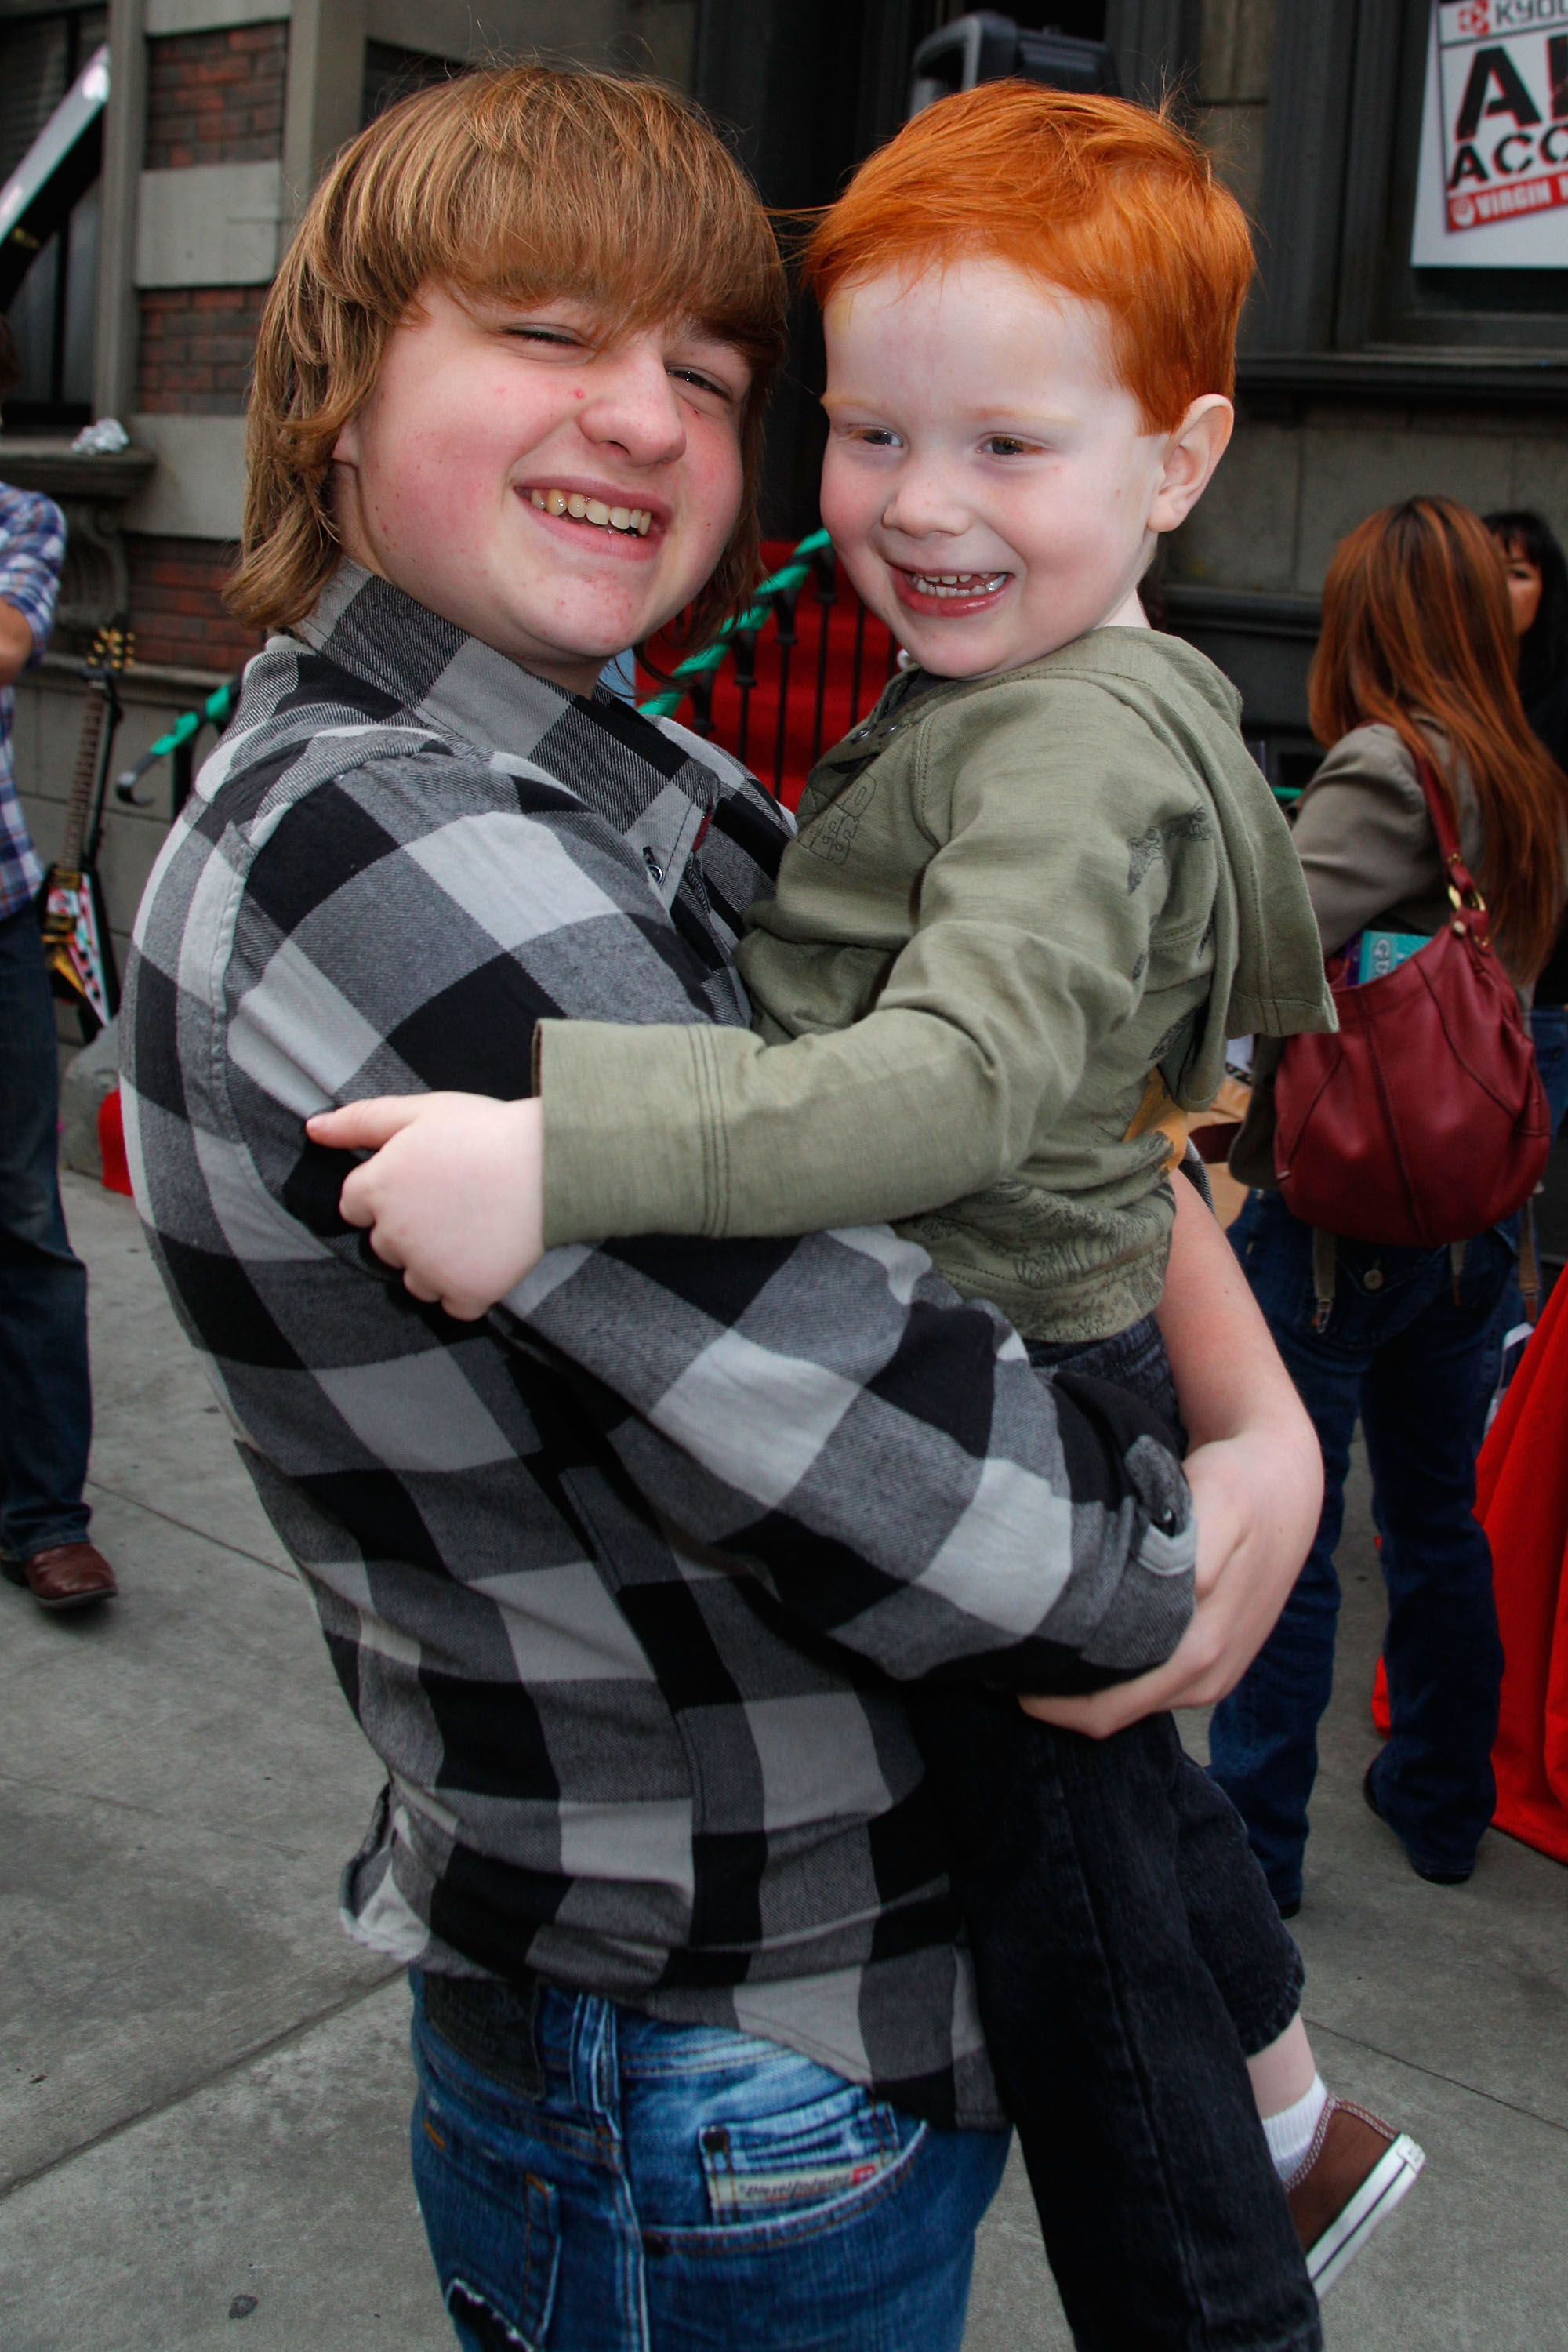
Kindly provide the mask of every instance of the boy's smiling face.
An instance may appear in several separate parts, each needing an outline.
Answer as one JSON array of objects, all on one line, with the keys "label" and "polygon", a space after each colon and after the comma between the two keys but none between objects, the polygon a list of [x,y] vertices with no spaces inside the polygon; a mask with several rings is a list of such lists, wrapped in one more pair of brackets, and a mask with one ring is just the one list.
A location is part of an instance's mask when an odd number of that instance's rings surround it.
[{"label": "boy's smiling face", "polygon": [[391,334],[375,391],[334,445],[333,518],[345,553],[484,643],[574,692],[589,692],[605,659],[644,637],[687,605],[718,564],[736,520],[743,486],[740,431],[750,373],[744,356],[685,321],[668,321],[605,340],[605,322],[581,302],[562,299],[530,307],[426,287],[416,313]]},{"label": "boy's smiling face", "polygon": [[1233,411],[1220,394],[1194,401],[1174,433],[1149,433],[1135,397],[1112,373],[1105,313],[998,260],[974,257],[910,279],[898,273],[854,281],[837,289],[826,307],[829,434],[822,483],[822,516],[856,589],[927,671],[963,678],[1020,667],[1100,625],[1146,625],[1135,591],[1159,532],[1175,527],[1201,494],[1227,441]]}]

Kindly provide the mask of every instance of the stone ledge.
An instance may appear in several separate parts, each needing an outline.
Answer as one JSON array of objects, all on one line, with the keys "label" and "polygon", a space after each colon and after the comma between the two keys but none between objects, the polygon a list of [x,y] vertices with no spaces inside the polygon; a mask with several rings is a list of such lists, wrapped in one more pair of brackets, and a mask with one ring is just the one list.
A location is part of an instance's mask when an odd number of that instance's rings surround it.
[{"label": "stone ledge", "polygon": [[1304,402],[1339,399],[1363,404],[1421,406],[1471,401],[1485,409],[1534,407],[1560,410],[1568,405],[1568,352],[1386,349],[1354,352],[1243,353],[1237,360],[1237,388],[1248,409],[1259,414],[1292,409]]},{"label": "stone ledge", "polygon": [[[194,704],[211,696],[234,673],[192,667],[134,662],[132,667],[119,675],[118,687],[122,702],[163,704],[173,699]],[[38,666],[26,676],[58,685],[80,682],[82,659],[67,653],[48,650]]]}]

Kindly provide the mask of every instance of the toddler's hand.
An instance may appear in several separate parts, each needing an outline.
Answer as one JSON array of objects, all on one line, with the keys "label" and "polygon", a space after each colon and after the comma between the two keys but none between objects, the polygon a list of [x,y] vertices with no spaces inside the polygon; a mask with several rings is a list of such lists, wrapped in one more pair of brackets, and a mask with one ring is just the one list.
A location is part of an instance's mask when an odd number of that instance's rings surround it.
[{"label": "toddler's hand", "polygon": [[369,1230],[371,1246],[384,1262],[402,1270],[408,1291],[460,1320],[477,1320],[520,1281],[542,1256],[542,1112],[538,1097],[505,1102],[457,1092],[362,1100],[308,1120],[310,1139],[331,1150],[370,1150],[375,1155],[353,1171],[342,1187],[340,1206],[346,1222]]}]

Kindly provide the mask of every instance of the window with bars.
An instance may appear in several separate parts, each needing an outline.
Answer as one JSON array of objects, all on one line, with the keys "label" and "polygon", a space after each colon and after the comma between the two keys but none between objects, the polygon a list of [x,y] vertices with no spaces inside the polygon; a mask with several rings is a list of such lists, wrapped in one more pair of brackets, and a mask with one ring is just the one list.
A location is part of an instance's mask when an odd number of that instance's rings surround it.
[{"label": "window with bars", "polygon": [[[17,342],[22,372],[17,387],[5,404],[5,425],[10,431],[73,427],[90,418],[100,184],[96,181],[75,204],[64,226],[38,247],[5,313]],[[107,37],[107,13],[100,5],[0,15],[0,185],[9,179],[94,51]]]}]

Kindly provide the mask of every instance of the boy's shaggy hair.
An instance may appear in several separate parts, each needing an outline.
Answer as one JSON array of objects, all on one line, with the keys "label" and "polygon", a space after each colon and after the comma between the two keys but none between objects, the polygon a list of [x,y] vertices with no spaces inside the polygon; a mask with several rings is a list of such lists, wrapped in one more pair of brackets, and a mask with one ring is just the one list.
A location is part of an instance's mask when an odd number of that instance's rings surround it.
[{"label": "boy's shaggy hair", "polygon": [[896,270],[914,276],[972,255],[1007,261],[1049,286],[1100,306],[1110,316],[1112,367],[1138,401],[1147,431],[1173,431],[1195,397],[1233,392],[1237,325],[1255,266],[1248,227],[1237,200],[1216,181],[1207,154],[1165,116],[1116,99],[1063,93],[1022,81],[1000,81],[945,99],[923,110],[858,171],[842,198],[820,220],[805,248],[805,278],[823,306],[846,283]]},{"label": "boy's shaggy hair", "polygon": [[310,205],[263,311],[248,415],[247,493],[241,562],[226,597],[240,618],[266,628],[286,627],[311,610],[340,557],[331,505],[330,458],[338,435],[374,389],[388,341],[426,282],[531,304],[565,295],[602,307],[617,330],[684,317],[740,350],[752,369],[741,429],[745,483],[741,515],[720,564],[689,616],[699,643],[743,601],[757,574],[756,496],[762,462],[763,407],[784,348],[785,279],[768,220],[742,169],[705,121],[679,97],[652,83],[526,66],[474,72],[413,96],[372,123],[337,159]]}]

